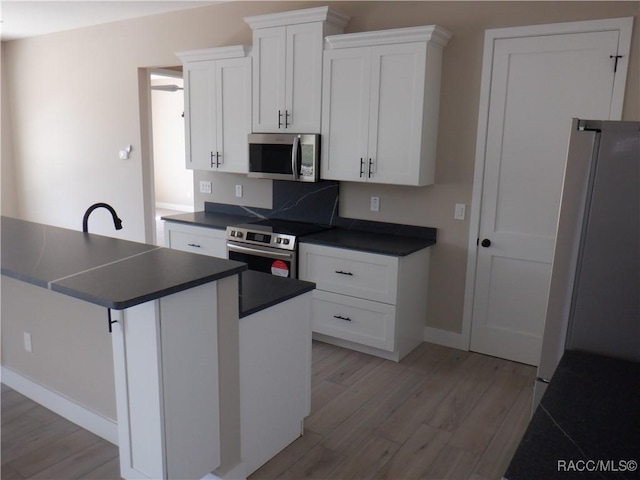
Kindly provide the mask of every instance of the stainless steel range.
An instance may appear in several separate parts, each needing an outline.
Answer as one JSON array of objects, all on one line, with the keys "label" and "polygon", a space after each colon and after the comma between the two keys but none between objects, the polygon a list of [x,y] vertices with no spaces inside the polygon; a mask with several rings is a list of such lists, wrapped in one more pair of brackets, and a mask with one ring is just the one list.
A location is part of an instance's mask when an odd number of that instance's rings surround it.
[{"label": "stainless steel range", "polygon": [[298,278],[297,264],[298,246],[299,237],[328,229],[327,226],[282,220],[264,219],[227,227],[226,234],[228,258],[247,263],[248,269],[285,277]]}]

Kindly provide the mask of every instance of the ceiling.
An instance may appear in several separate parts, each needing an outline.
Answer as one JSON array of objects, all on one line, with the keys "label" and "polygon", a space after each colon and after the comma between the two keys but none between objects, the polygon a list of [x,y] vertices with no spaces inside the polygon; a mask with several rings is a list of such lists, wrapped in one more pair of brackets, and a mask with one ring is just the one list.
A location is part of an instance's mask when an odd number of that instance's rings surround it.
[{"label": "ceiling", "polygon": [[30,37],[116,21],[220,3],[220,1],[198,0],[179,0],[167,1],[145,0],[140,1],[136,0],[127,1],[119,0],[93,1],[76,0],[58,1],[18,0],[0,0],[0,39],[4,41]]}]

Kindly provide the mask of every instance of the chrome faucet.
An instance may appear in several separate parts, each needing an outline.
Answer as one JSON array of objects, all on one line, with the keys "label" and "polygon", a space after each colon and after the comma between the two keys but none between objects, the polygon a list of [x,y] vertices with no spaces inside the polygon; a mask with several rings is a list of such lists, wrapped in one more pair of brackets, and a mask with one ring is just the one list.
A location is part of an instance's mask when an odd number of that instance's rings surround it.
[{"label": "chrome faucet", "polygon": [[90,215],[95,209],[100,208],[106,208],[111,214],[113,218],[115,229],[118,230],[122,229],[122,220],[117,216],[116,212],[113,207],[108,204],[104,203],[97,203],[90,206],[86,211],[83,217],[83,232],[88,233],[88,219]]}]

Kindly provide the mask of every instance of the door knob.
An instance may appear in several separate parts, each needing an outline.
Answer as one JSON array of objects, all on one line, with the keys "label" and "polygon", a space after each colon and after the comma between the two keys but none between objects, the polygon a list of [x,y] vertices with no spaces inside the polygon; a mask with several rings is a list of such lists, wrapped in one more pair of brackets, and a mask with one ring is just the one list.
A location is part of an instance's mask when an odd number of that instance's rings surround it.
[{"label": "door knob", "polygon": [[486,248],[490,246],[491,245],[491,241],[490,240],[486,238],[481,241],[481,246]]}]

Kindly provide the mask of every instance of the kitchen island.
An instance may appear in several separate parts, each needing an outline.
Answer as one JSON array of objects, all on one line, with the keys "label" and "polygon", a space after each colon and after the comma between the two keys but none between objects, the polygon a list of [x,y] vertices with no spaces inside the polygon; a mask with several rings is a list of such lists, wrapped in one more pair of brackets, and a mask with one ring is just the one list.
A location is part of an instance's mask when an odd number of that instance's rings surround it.
[{"label": "kitchen island", "polygon": [[[246,268],[246,264],[2,217],[2,236],[3,324],[21,325],[31,297],[49,301],[47,316],[60,318],[72,315],[76,305],[90,303],[94,312],[103,311],[103,335],[111,334],[117,410],[117,442],[120,448],[121,475],[125,478],[200,478],[212,471],[222,477],[244,475],[240,420],[241,398],[239,320],[242,304],[247,319],[261,320],[275,307],[283,309],[295,301],[301,334],[305,335],[304,316],[313,284],[302,282],[287,285],[286,292],[276,289],[265,297],[241,299],[240,285],[244,283],[249,293],[258,280],[250,275],[240,282],[240,275]],[[311,389],[302,368],[299,389]],[[68,295],[75,304],[57,303]],[[66,336],[78,334],[77,342],[82,342],[81,332],[66,332]],[[306,355],[306,339],[299,351]],[[3,350],[3,374],[7,367]],[[48,312],[62,306],[63,312]],[[296,419],[299,433],[301,419]],[[49,297],[39,297],[41,291]]]}]

